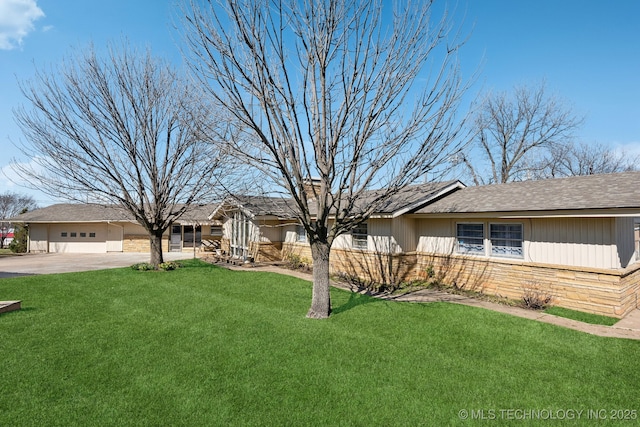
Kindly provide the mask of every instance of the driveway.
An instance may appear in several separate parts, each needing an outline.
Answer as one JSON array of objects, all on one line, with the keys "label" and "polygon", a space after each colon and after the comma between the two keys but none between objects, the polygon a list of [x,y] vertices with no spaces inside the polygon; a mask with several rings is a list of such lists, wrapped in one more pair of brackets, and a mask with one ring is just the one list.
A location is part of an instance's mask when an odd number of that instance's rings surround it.
[{"label": "driveway", "polygon": [[[86,271],[112,268],[125,267],[140,262],[148,262],[150,257],[149,253],[112,253],[90,254],[55,253],[29,254],[13,256],[0,256],[0,278],[15,277],[25,275],[43,274]],[[165,261],[193,258],[193,253],[169,252],[163,254]]]}]

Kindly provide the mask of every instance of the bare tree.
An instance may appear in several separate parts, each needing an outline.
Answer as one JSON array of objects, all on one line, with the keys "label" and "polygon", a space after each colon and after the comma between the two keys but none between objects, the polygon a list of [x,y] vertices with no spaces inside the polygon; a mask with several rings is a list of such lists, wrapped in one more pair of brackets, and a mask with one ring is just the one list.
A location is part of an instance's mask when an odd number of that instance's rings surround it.
[{"label": "bare tree", "polygon": [[623,150],[617,151],[598,143],[582,143],[565,144],[555,147],[545,156],[531,163],[536,165],[535,179],[563,177],[623,172],[637,170],[640,162],[640,156],[630,154]]},{"label": "bare tree", "polygon": [[6,220],[15,216],[16,216],[25,210],[34,210],[37,206],[36,201],[31,196],[27,195],[10,192],[0,194],[0,248],[5,248],[5,241],[13,225]]},{"label": "bare tree", "polygon": [[516,87],[511,95],[504,93],[489,94],[480,105],[473,124],[474,143],[472,153],[481,153],[473,158],[471,154],[461,156],[461,161],[474,184],[479,185],[532,179],[538,167],[527,160],[533,157],[542,157],[552,150],[556,150],[570,141],[576,128],[582,123],[582,119],[578,117],[555,96],[547,95],[544,82],[533,89],[525,86]]},{"label": "bare tree", "polygon": [[[217,100],[243,125],[243,137],[230,139],[235,154],[264,173],[295,204],[295,214],[306,230],[313,257],[313,290],[309,318],[324,318],[330,315],[329,256],[334,239],[364,221],[390,197],[445,162],[460,149],[460,122],[455,114],[466,85],[461,80],[456,55],[460,45],[456,38],[449,40],[451,28],[447,18],[431,21],[432,2],[397,2],[393,10],[382,1],[336,0],[314,1],[224,0],[217,2],[191,2],[185,8],[185,38],[189,47],[192,69]],[[317,179],[310,196],[304,190],[312,177]]]},{"label": "bare tree", "polygon": [[13,113],[27,141],[21,146],[22,152],[32,158],[36,166],[27,170],[14,168],[18,174],[30,181],[31,185],[55,197],[84,202],[112,203],[124,207],[150,233],[151,263],[157,265],[163,261],[162,236],[169,225],[180,217],[190,205],[207,199],[215,188],[212,184],[223,171],[223,156],[210,138],[220,117],[195,87],[191,85],[167,63],[152,56],[149,51],[141,52],[131,49],[126,42],[120,46],[109,45],[108,53],[100,56],[92,45],[49,72],[38,71],[34,79],[21,84],[22,91],[33,109],[20,108]]}]

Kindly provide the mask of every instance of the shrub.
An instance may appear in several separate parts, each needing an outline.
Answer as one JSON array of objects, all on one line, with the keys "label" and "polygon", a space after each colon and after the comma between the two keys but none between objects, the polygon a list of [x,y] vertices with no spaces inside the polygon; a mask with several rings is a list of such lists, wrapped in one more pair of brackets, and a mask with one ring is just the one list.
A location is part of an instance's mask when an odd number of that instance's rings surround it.
[{"label": "shrub", "polygon": [[172,261],[168,261],[159,264],[156,269],[152,264],[145,262],[135,264],[131,266],[131,269],[139,271],[147,271],[158,270],[169,271],[178,269],[183,265],[178,262]]},{"label": "shrub", "polygon": [[14,238],[8,247],[14,253],[27,253],[27,241],[28,231],[27,227],[20,225],[15,225],[14,232]]},{"label": "shrub", "polygon": [[152,264],[144,262],[140,263],[138,263],[131,266],[131,269],[139,271],[146,271],[155,270],[155,268]]},{"label": "shrub", "polygon": [[183,266],[179,263],[174,261],[167,261],[169,262],[164,262],[158,265],[158,268],[162,270],[167,271],[175,270]]},{"label": "shrub", "polygon": [[294,270],[311,270],[311,261],[306,258],[296,254],[290,253],[286,257],[286,264],[287,268]]},{"label": "shrub", "polygon": [[523,286],[523,291],[522,302],[524,307],[530,309],[537,310],[541,310],[546,308],[552,300],[553,296],[549,293],[542,289],[541,285],[537,283],[528,283]]}]

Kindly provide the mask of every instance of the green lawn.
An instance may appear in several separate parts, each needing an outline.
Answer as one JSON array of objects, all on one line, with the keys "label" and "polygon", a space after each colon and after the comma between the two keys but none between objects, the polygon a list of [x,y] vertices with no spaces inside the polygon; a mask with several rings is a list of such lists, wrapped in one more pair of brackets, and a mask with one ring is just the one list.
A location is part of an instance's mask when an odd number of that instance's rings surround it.
[{"label": "green lawn", "polygon": [[[131,269],[0,279],[0,299],[22,299],[24,310],[0,315],[0,425],[118,426],[271,425],[279,426],[334,425],[384,426],[395,425],[637,425],[640,348],[640,342],[599,337],[471,307],[446,303],[416,304],[384,301],[333,289],[334,315],[325,321],[304,318],[310,302],[311,284],[291,277],[257,272],[232,272],[192,260],[184,269],[168,272],[138,272]],[[611,419],[614,414],[636,419],[624,422]],[[512,419],[531,417],[561,418],[554,420]],[[469,419],[459,417],[465,409]]]},{"label": "green lawn", "polygon": [[544,312],[550,314],[582,322],[591,324],[611,326],[618,322],[621,319],[599,315],[568,309],[561,307],[556,307],[552,306],[544,310]]}]

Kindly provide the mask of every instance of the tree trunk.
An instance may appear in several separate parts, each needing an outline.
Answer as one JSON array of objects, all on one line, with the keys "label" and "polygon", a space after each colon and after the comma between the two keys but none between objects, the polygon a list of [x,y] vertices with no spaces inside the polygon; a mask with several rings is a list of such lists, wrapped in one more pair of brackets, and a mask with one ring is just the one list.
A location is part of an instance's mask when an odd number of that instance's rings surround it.
[{"label": "tree trunk", "polygon": [[158,232],[151,232],[150,235],[150,262],[153,266],[157,268],[159,264],[163,262],[162,241],[162,232],[156,233]]},{"label": "tree trunk", "polygon": [[308,318],[319,319],[329,318],[331,310],[330,291],[329,268],[330,245],[326,242],[316,242],[311,242],[311,248],[313,263],[313,280],[312,303],[307,315]]}]

